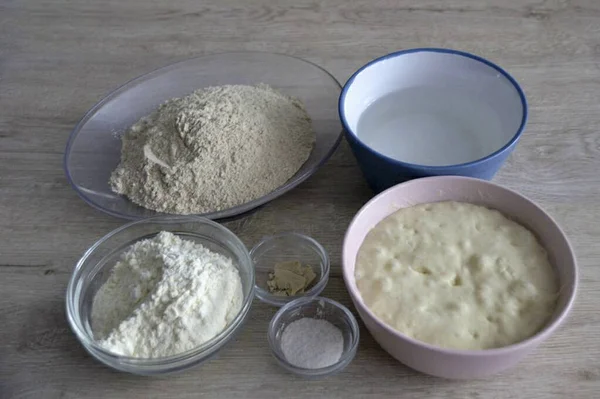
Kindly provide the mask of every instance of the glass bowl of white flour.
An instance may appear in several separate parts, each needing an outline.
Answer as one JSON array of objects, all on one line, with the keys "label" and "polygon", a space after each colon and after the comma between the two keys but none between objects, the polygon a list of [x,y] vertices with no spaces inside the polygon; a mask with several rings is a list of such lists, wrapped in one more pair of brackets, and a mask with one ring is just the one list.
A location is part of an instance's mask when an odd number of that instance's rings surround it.
[{"label": "glass bowl of white flour", "polygon": [[156,216],[127,224],[109,233],[94,244],[77,263],[67,288],[66,307],[68,321],[73,331],[86,350],[95,358],[108,366],[121,371],[143,375],[158,375],[180,371],[199,364],[216,355],[236,334],[242,327],[251,307],[255,286],[255,273],[248,250],[238,237],[223,226],[207,219],[195,216],[168,217]]}]

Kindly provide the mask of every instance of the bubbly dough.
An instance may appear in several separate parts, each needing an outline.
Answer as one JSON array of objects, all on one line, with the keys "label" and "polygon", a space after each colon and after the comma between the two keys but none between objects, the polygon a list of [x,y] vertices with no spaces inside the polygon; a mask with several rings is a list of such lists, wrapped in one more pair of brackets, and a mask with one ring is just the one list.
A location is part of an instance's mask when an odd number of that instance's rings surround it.
[{"label": "bubbly dough", "polygon": [[420,341],[447,348],[476,350],[503,347],[523,340],[535,334],[547,323],[555,308],[558,288],[558,280],[545,251],[532,233],[522,226],[508,219],[498,211],[471,204],[458,202],[441,202],[414,206],[399,210],[378,223],[367,235],[358,252],[355,270],[356,283],[365,304],[383,321],[395,329]]}]

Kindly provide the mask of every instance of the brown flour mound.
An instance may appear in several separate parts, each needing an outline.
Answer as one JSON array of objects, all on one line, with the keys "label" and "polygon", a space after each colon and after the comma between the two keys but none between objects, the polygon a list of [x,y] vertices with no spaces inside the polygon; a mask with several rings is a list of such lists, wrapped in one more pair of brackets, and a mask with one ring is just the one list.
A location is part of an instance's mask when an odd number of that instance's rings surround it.
[{"label": "brown flour mound", "polygon": [[234,85],[200,89],[188,96],[167,101],[151,114],[135,124],[123,135],[121,161],[110,178],[111,188],[117,193],[125,195],[133,202],[146,208],[166,213],[183,214],[205,213],[234,207],[268,194],[291,178],[308,158],[314,145],[315,137],[310,118],[299,100],[286,96],[265,85],[252,86]]}]

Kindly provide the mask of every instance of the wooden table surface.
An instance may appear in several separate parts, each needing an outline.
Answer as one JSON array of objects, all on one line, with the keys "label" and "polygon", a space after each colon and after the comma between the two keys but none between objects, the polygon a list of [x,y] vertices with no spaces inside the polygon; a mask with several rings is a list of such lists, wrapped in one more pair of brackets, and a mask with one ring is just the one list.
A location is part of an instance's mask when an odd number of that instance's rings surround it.
[{"label": "wooden table surface", "polygon": [[[0,398],[363,398],[597,398],[600,394],[600,88],[600,3],[596,0],[520,0],[324,1],[76,0],[2,0],[0,6]],[[254,50],[280,52],[305,58],[326,67],[340,82],[369,60],[395,50],[421,46],[450,47],[476,53],[502,65],[522,84],[530,104],[530,120],[521,142],[494,181],[523,193],[547,209],[566,230],[577,253],[581,272],[579,296],[568,322],[533,354],[515,368],[494,377],[473,381],[447,381],[415,373],[386,355],[364,329],[356,360],[342,373],[326,380],[304,381],[280,370],[267,350],[266,329],[274,309],[256,302],[245,330],[215,360],[177,376],[149,379],[111,371],[87,355],[66,325],[64,306],[66,284],[77,259],[95,240],[124,223],[88,207],[67,184],[62,167],[62,157],[68,134],[83,113],[112,89],[131,78],[168,63],[203,54],[233,50]],[[332,253],[332,277],[324,294],[351,306],[340,275],[340,252],[343,234],[352,216],[371,195],[345,142],[326,166],[301,186],[246,219],[228,224],[249,245],[264,235],[292,228],[314,236]]]}]

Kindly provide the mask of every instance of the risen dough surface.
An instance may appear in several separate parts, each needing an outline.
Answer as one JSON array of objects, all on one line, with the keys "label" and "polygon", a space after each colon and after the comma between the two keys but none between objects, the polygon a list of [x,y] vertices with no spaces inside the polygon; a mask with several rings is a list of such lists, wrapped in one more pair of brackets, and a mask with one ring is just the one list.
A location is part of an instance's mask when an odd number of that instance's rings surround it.
[{"label": "risen dough surface", "polygon": [[356,283],[365,304],[382,320],[395,329],[413,338],[442,347],[460,349],[485,349],[506,346],[523,340],[535,334],[546,324],[554,311],[558,287],[557,278],[544,249],[529,230],[503,216],[500,212],[472,204],[456,202],[440,202],[404,208],[385,218],[368,233],[358,252],[355,270]]}]

